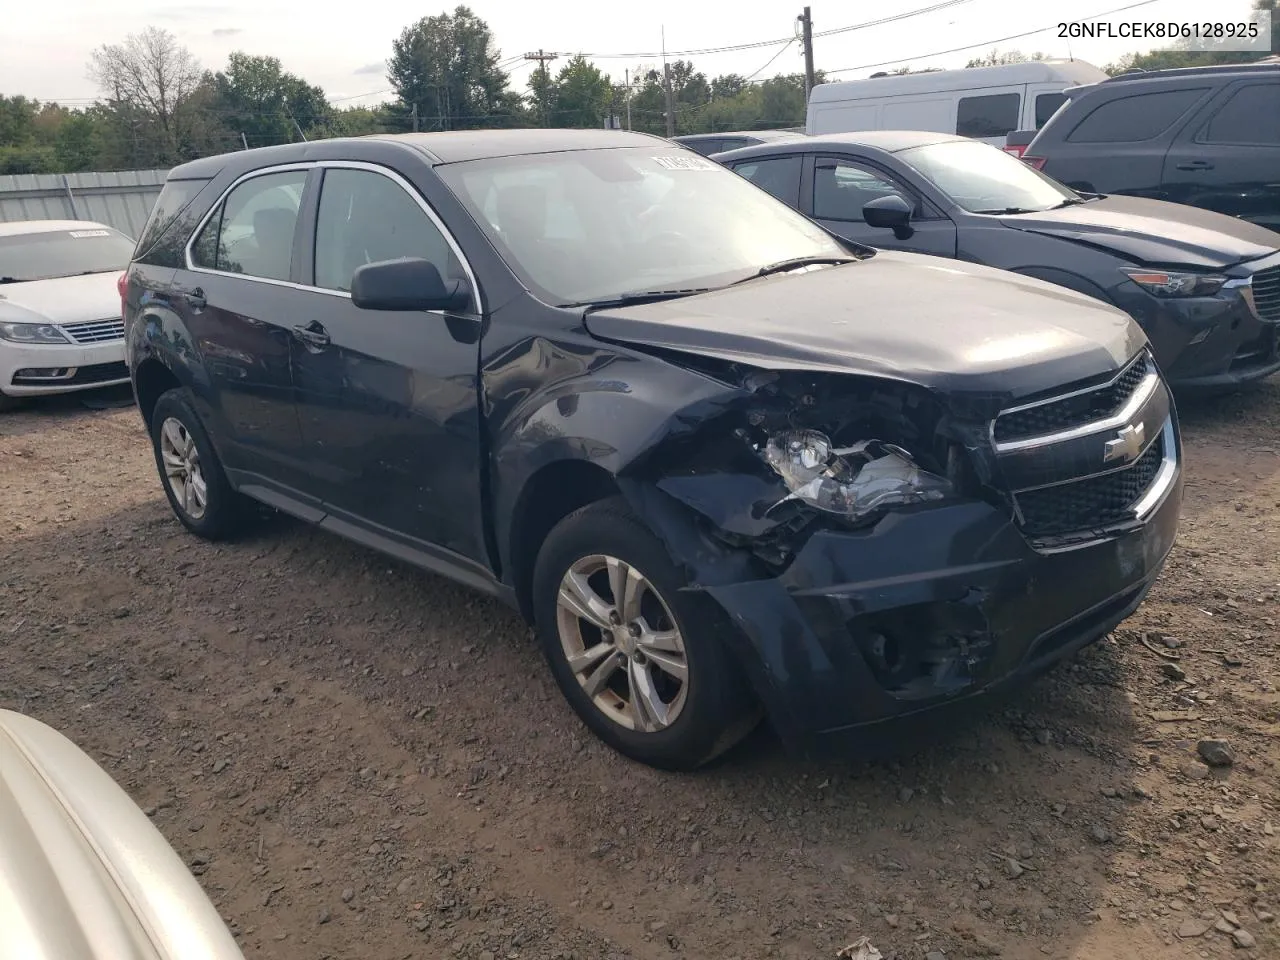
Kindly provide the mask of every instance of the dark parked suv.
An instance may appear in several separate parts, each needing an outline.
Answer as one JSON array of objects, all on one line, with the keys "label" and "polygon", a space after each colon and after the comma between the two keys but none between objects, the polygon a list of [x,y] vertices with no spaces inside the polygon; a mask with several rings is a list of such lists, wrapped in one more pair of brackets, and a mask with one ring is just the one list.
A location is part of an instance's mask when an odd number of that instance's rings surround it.
[{"label": "dark parked suv", "polygon": [[587,725],[621,752],[657,766],[691,768],[724,751],[767,713],[787,744],[814,745],[883,721],[1015,685],[1106,632],[1141,603],[1175,539],[1181,494],[1180,443],[1174,406],[1140,329],[1120,311],[1074,292],[987,268],[843,242],[727,169],[659,138],[608,131],[519,130],[326,140],[201,159],[172,170],[122,284],[129,368],[169,502],[183,525],[205,538],[232,534],[254,500],[507,600],[534,623],[560,688]]},{"label": "dark parked suv", "polygon": [[1022,158],[1074,189],[1111,194],[1126,194],[1200,206],[1280,231],[1280,63],[1176,69],[1122,74],[1102,82],[1065,91],[1069,99],[1030,142]]}]

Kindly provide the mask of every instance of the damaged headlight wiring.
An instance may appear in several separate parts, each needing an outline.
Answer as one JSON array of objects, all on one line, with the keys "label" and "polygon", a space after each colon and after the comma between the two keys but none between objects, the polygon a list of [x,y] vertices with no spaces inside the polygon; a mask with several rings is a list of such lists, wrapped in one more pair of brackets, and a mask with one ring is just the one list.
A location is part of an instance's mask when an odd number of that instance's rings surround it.
[{"label": "damaged headlight wiring", "polygon": [[826,434],[812,429],[793,429],[769,435],[763,447],[756,445],[757,452],[782,480],[789,493],[773,507],[792,501],[799,501],[821,511],[860,521],[888,507],[938,502],[954,497],[954,489],[950,480],[922,469],[907,451],[893,444],[873,439],[860,441],[848,447],[836,448]]}]

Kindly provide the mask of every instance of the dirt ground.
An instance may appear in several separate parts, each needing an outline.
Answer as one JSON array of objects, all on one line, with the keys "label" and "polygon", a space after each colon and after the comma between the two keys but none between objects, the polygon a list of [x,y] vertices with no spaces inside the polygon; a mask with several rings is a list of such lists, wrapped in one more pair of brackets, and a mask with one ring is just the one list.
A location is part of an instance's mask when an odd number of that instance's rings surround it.
[{"label": "dirt ground", "polygon": [[[132,408],[93,410],[71,398],[0,417],[0,706],[30,713],[70,735],[125,787],[186,859],[252,959],[548,958],[830,958],[863,935],[887,958],[1280,958],[1280,694],[1280,558],[1280,381],[1225,401],[1182,405],[1189,481],[1180,541],[1151,599],[1118,631],[998,711],[896,763],[809,762],[788,757],[764,729],[713,769],[682,777],[624,762],[589,736],[563,702],[523,625],[503,608],[445,582],[281,518],[234,545],[210,546],[184,533],[166,506],[141,424]],[[1198,740],[1227,742],[1235,764],[1211,769],[1195,761]]]}]

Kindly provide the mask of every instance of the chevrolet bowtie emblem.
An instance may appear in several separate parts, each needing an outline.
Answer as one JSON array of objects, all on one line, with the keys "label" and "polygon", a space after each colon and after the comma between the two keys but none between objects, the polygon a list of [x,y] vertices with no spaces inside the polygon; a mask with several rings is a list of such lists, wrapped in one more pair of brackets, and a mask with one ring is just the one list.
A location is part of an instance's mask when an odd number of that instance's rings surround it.
[{"label": "chevrolet bowtie emblem", "polygon": [[1145,437],[1145,426],[1141,423],[1134,425],[1128,425],[1122,428],[1115,439],[1109,441],[1105,444],[1103,457],[1105,464],[1118,460],[1126,461],[1135,459],[1141,454]]}]

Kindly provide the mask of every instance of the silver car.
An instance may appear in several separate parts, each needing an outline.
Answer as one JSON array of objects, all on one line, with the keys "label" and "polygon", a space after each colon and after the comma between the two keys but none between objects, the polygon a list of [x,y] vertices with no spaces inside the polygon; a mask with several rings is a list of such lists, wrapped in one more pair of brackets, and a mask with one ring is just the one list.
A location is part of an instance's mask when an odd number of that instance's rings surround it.
[{"label": "silver car", "polygon": [[231,933],[186,866],[147,817],[105,771],[64,736],[39,721],[11,711],[0,711],[0,957],[30,960],[93,960],[97,958],[129,958],[133,960],[245,960]]}]

